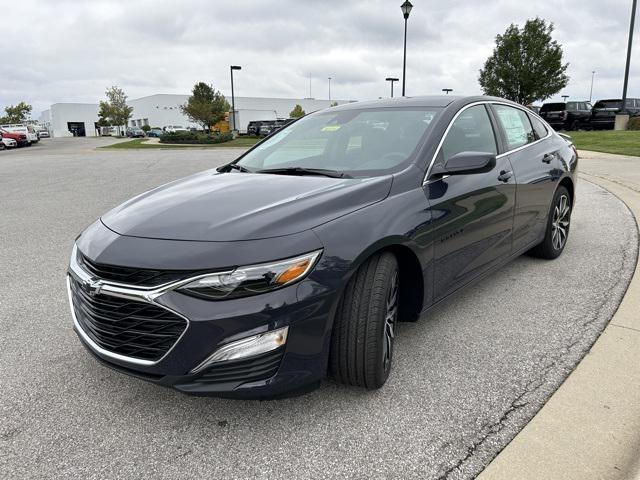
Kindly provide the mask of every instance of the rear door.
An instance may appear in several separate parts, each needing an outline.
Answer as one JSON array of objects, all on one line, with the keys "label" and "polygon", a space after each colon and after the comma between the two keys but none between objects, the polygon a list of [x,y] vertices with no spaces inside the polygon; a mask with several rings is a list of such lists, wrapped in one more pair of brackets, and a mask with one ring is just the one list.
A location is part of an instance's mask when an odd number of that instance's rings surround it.
[{"label": "rear door", "polygon": [[492,107],[504,136],[505,146],[517,181],[516,200],[513,230],[513,253],[521,252],[529,248],[541,239],[545,231],[548,211],[558,177],[559,167],[559,150],[546,126],[536,116],[516,107],[500,104],[493,104]]},{"label": "rear door", "polygon": [[[438,300],[462,286],[511,254],[512,231],[515,202],[515,181],[508,156],[497,157],[495,168],[488,172],[464,175],[454,175],[428,179],[425,188],[432,214],[434,253],[434,300]],[[499,154],[498,143],[495,132],[495,122],[487,105],[479,104],[464,109],[450,126],[436,155],[435,164],[443,164],[455,154],[466,151]]]}]

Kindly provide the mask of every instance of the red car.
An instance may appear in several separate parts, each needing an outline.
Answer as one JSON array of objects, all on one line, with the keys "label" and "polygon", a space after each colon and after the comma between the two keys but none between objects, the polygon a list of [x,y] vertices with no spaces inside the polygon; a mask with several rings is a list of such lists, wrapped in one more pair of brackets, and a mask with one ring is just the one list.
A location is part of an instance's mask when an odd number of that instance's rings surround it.
[{"label": "red car", "polygon": [[0,129],[0,133],[3,138],[9,138],[14,139],[17,143],[19,147],[23,146],[27,146],[31,144],[26,135],[22,133],[10,132],[4,129]]}]

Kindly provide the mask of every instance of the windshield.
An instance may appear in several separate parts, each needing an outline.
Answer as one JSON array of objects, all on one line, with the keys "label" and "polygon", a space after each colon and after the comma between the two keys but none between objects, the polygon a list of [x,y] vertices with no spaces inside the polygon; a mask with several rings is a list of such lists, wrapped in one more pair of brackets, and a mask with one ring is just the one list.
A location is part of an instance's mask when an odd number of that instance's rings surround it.
[{"label": "windshield", "polygon": [[622,101],[620,100],[601,100],[603,101],[598,101],[595,106],[595,108],[610,108],[614,109],[621,108],[622,106]]},{"label": "windshield", "polygon": [[401,165],[407,162],[441,109],[429,107],[405,107],[334,111],[330,110],[307,116],[274,134],[247,154],[237,163],[251,171],[280,168],[307,168],[333,170],[357,177],[383,175],[397,171]]},{"label": "windshield", "polygon": [[564,111],[566,107],[566,103],[547,103],[542,106],[540,110],[541,112],[556,111]]}]

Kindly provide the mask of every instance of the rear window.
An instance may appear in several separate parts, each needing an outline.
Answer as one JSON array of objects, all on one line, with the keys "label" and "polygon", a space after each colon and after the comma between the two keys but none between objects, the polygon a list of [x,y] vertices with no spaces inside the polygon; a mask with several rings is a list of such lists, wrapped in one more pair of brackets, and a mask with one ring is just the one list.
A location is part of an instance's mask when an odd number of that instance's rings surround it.
[{"label": "rear window", "polygon": [[596,103],[594,108],[621,108],[622,104],[622,100],[603,100]]},{"label": "rear window", "polygon": [[565,103],[547,103],[542,106],[540,110],[541,112],[556,111],[563,111],[567,108]]}]

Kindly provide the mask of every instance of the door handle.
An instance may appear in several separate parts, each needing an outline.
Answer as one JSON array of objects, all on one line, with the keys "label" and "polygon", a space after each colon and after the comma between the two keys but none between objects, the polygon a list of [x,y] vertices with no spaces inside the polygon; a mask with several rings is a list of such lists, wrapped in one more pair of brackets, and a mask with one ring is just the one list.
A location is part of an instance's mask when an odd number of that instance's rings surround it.
[{"label": "door handle", "polygon": [[513,172],[512,171],[508,171],[502,170],[500,173],[499,177],[498,175],[498,180],[504,182],[508,182],[511,177],[513,176]]},{"label": "door handle", "polygon": [[548,153],[550,154],[545,154],[542,160],[542,162],[549,164],[554,158],[555,160],[555,154]]}]

